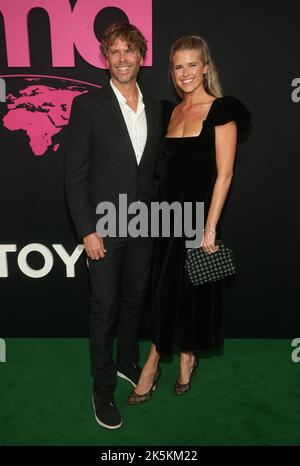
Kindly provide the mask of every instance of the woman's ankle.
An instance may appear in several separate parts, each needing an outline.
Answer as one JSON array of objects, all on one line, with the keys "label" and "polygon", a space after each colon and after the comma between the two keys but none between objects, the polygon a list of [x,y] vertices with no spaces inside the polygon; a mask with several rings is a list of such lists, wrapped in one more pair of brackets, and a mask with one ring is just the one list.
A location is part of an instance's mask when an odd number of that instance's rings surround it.
[{"label": "woman's ankle", "polygon": [[147,376],[154,376],[157,370],[158,365],[158,361],[157,363],[146,364],[143,369],[142,371],[142,375]]}]

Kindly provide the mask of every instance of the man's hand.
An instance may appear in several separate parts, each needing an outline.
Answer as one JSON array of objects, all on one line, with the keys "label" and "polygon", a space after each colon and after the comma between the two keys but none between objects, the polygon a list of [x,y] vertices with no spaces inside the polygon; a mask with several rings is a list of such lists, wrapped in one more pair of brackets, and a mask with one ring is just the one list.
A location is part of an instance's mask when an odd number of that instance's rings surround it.
[{"label": "man's hand", "polygon": [[91,234],[84,237],[83,240],[85,247],[86,252],[88,257],[94,260],[102,259],[105,258],[105,251],[103,240],[96,232]]}]

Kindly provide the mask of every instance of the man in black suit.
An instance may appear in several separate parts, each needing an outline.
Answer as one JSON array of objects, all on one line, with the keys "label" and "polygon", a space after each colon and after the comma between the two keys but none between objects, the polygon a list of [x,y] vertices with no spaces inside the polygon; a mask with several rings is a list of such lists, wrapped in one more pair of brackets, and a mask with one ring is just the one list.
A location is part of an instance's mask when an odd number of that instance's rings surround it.
[{"label": "man in black suit", "polygon": [[[150,267],[153,243],[152,238],[110,237],[102,238],[96,230],[97,217],[96,208],[101,201],[111,201],[118,208],[119,193],[126,194],[128,205],[132,202],[142,201],[148,205],[157,197],[154,175],[161,133],[161,116],[160,105],[150,97],[142,94],[136,82],[137,75],[147,50],[146,40],[136,27],[128,23],[116,23],[108,28],[101,41],[101,47],[111,74],[111,80],[107,86],[74,99],[66,141],[66,193],[71,215],[79,237],[83,240],[88,257],[91,286],[90,340],[91,370],[94,381],[93,392],[93,403],[96,420],[103,427],[115,429],[121,426],[122,420],[113,399],[113,393],[118,375],[126,379],[136,386],[141,370],[138,364],[138,330]],[[117,324],[117,359],[115,364],[112,358],[112,348],[115,324]],[[119,311],[116,323],[117,308]]]}]

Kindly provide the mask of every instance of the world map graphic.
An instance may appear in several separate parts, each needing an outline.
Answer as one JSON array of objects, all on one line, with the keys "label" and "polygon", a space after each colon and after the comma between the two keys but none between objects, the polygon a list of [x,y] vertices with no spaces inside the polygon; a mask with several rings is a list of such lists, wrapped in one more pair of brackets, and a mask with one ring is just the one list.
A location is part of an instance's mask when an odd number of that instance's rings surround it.
[{"label": "world map graphic", "polygon": [[38,157],[50,152],[55,153],[60,146],[62,141],[59,134],[64,126],[68,125],[69,121],[71,108],[73,99],[77,96],[86,93],[99,86],[74,80],[54,77],[19,77],[4,77],[7,87],[6,103],[7,105],[7,112],[2,118],[3,127],[10,131],[25,133],[28,143],[33,155]]}]

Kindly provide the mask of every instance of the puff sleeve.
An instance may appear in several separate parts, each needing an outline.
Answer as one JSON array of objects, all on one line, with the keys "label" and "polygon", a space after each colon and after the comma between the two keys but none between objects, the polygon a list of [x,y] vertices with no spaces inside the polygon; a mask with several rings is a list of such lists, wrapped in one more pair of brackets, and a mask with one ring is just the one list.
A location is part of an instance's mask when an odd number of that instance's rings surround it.
[{"label": "puff sleeve", "polygon": [[238,135],[238,141],[241,142],[245,140],[248,136],[250,132],[252,126],[251,121],[251,114],[244,104],[242,104],[239,100],[232,96],[224,96],[217,99],[209,115],[207,123],[213,126],[222,125],[227,123],[231,121],[235,121],[237,125]]}]

